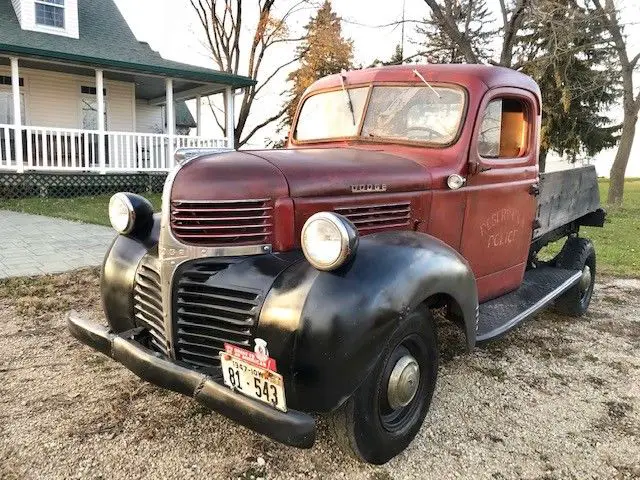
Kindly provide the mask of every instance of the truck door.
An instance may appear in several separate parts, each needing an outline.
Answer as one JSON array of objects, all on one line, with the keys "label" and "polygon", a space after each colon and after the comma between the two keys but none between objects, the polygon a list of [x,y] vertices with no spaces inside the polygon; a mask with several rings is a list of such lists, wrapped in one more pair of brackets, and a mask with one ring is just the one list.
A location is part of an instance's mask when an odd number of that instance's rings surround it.
[{"label": "truck door", "polygon": [[537,164],[539,144],[540,110],[536,96],[527,91],[513,88],[501,88],[488,91],[481,103],[469,152],[469,171],[466,190],[467,198],[461,246],[461,252],[469,262],[476,277],[480,302],[518,288],[522,280],[527,261],[536,209],[536,200],[531,187],[538,181],[538,168]]}]

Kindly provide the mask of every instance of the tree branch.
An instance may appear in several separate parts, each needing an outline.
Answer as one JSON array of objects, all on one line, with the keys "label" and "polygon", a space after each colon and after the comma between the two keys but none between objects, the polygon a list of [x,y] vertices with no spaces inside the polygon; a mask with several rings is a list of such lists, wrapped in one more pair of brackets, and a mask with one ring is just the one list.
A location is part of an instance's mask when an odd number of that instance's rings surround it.
[{"label": "tree branch", "polygon": [[287,106],[284,106],[279,112],[272,116],[268,118],[253,128],[239,143],[239,147],[245,144],[257,131],[280,118],[285,114],[287,110]]},{"label": "tree branch", "polygon": [[436,0],[424,0],[431,10],[434,18],[439,26],[459,48],[465,59],[469,63],[480,63],[478,58],[473,49],[469,39],[459,30],[452,17],[452,16],[444,12]]},{"label": "tree branch", "polygon": [[221,110],[213,104],[210,97],[206,97],[209,106],[215,121],[218,126],[222,131],[225,136],[226,134],[226,125],[223,125],[219,119],[216,110]]},{"label": "tree branch", "polygon": [[266,85],[284,68],[300,60],[301,56],[302,55],[298,55],[291,60],[283,64],[278,67],[265,79],[261,82],[260,86],[255,89],[256,96],[262,89]]},{"label": "tree branch", "polygon": [[[530,0],[518,0],[514,8],[508,21],[503,26],[503,42],[500,60],[500,64],[503,66],[510,67],[513,57],[513,50],[517,32],[521,27],[524,20],[524,14]],[[501,8],[503,12],[503,20],[507,18],[506,13],[506,7],[504,4],[504,0],[501,0]]]}]

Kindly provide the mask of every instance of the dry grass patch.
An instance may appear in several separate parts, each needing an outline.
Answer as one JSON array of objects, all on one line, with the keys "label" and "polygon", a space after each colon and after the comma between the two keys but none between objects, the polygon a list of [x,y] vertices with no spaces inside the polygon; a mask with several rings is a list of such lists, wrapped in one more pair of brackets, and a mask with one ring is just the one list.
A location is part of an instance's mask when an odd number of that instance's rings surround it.
[{"label": "dry grass patch", "polygon": [[34,319],[42,319],[48,315],[61,312],[65,313],[72,309],[90,309],[100,304],[99,267],[77,270],[62,274],[40,276],[36,277],[23,277],[0,280],[0,303],[8,304],[14,306],[18,314]]}]

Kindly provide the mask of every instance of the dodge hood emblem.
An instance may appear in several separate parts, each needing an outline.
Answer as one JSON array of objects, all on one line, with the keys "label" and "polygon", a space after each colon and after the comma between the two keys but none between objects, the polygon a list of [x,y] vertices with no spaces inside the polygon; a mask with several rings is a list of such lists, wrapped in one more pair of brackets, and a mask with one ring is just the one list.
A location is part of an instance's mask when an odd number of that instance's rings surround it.
[{"label": "dodge hood emblem", "polygon": [[384,192],[388,189],[386,184],[352,184],[351,189],[352,193],[361,193],[380,192]]}]

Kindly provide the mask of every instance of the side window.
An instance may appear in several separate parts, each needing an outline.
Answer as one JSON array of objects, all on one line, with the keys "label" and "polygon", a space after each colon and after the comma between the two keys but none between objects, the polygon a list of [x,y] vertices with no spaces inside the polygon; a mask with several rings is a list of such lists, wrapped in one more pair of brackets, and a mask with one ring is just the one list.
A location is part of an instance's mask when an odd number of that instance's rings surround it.
[{"label": "side window", "polygon": [[482,116],[479,135],[478,148],[479,155],[486,158],[511,158],[524,156],[527,150],[527,146],[529,126],[528,109],[523,101],[511,98],[494,99],[488,104]]}]

